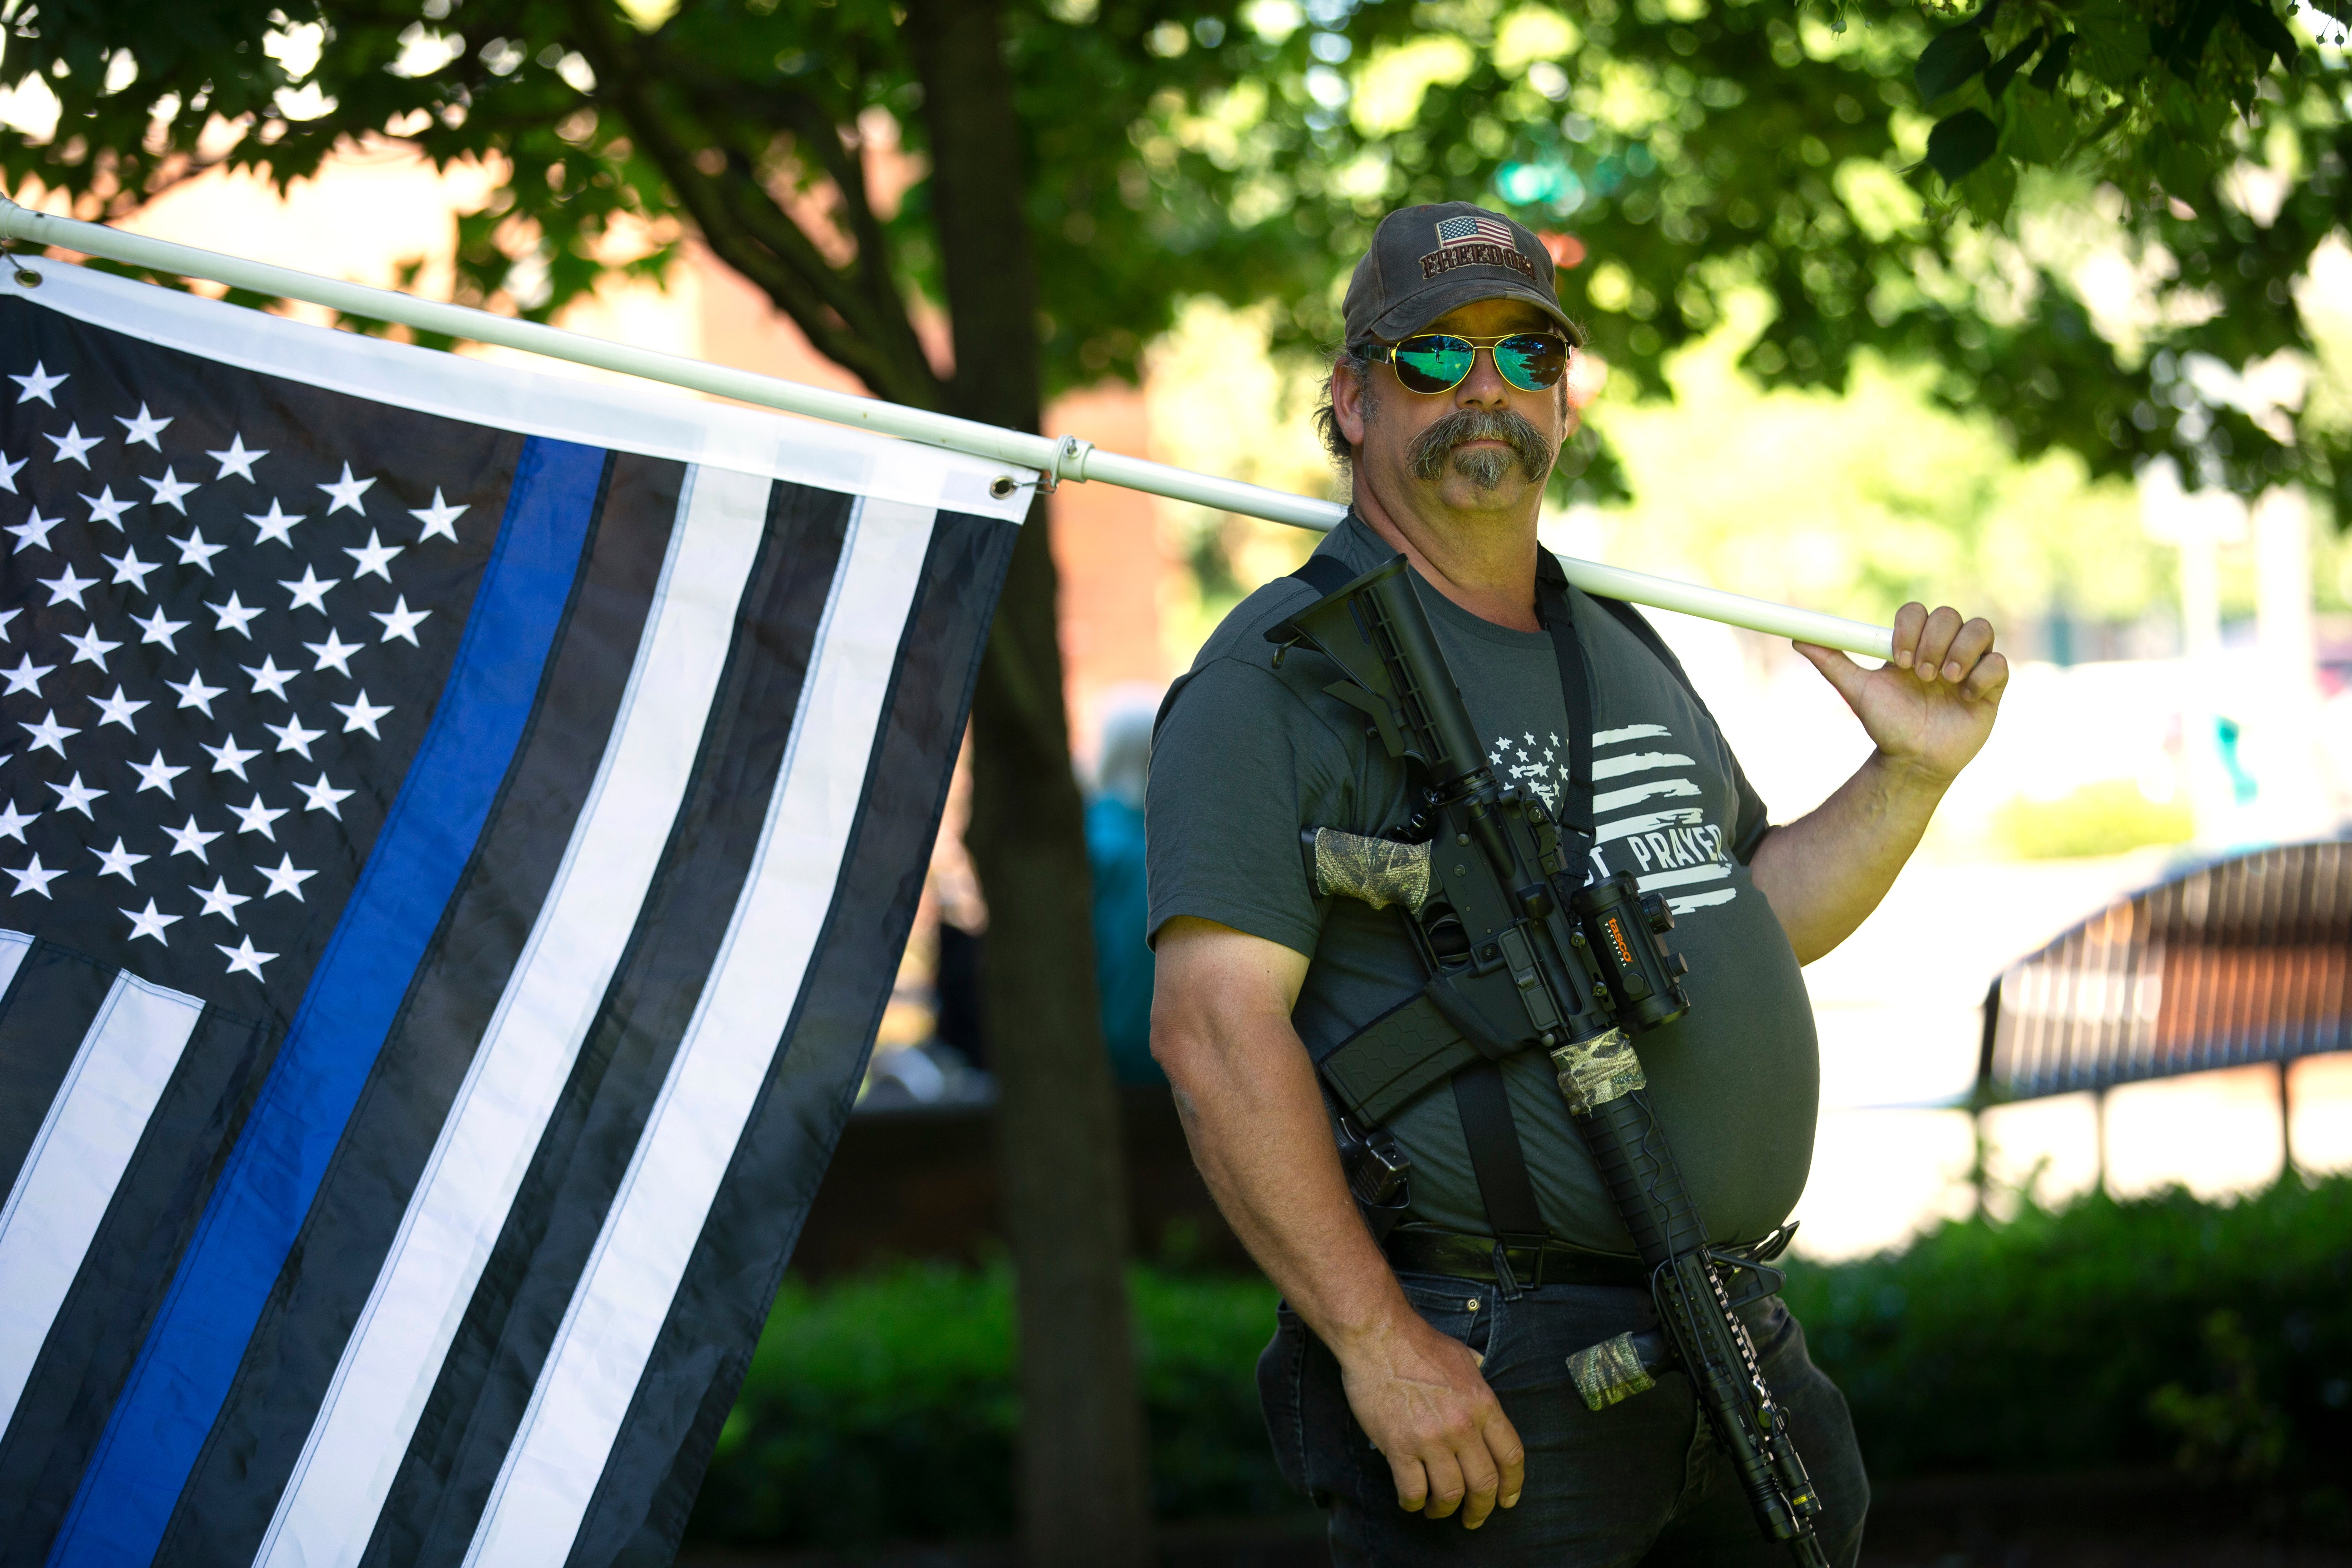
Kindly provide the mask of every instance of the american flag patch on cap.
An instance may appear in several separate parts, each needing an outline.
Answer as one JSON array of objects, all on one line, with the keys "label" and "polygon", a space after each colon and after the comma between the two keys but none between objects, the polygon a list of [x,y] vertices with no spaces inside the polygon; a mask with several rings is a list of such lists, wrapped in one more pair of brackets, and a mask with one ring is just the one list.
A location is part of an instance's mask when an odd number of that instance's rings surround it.
[{"label": "american flag patch on cap", "polygon": [[1491,217],[1473,215],[1454,216],[1439,221],[1435,226],[1437,238],[1442,248],[1470,243],[1492,243],[1507,248],[1516,248],[1515,237],[1506,224]]}]

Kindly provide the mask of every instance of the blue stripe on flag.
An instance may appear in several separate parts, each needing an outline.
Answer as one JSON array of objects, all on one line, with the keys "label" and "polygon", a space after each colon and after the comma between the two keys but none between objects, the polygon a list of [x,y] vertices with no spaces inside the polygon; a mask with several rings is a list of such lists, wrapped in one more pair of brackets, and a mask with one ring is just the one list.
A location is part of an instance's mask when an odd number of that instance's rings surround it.
[{"label": "blue stripe on flag", "polygon": [[152,1557],[416,967],[468,860],[524,729],[572,585],[598,492],[605,453],[584,446],[532,437],[524,444],[499,535],[429,729],[351,900],[310,984],[257,1103],[215,1193],[48,1558],[52,1567],[146,1563]]}]

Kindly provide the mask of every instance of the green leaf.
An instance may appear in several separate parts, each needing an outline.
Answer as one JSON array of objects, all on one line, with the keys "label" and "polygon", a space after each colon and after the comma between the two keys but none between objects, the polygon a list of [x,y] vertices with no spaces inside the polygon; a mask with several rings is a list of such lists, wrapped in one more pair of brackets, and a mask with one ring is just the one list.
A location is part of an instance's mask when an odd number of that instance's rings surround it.
[{"label": "green leaf", "polygon": [[2263,0],[2238,0],[2233,11],[2240,28],[2258,49],[2268,50],[2274,58],[2288,64],[2291,69],[2300,57],[2300,47],[2294,36]]},{"label": "green leaf", "polygon": [[2003,147],[2012,156],[2023,162],[2048,166],[2055,165],[2063,158],[2074,142],[2074,118],[2063,105],[2046,97],[2021,97],[2009,103]]},{"label": "green leaf", "polygon": [[1991,157],[1998,147],[2000,133],[1993,121],[1980,110],[1969,107],[1937,122],[1930,132],[1926,160],[1949,184],[1956,184]]},{"label": "green leaf", "polygon": [[2030,85],[2046,93],[2054,90],[2062,79],[2069,58],[2079,40],[2078,35],[2070,32],[2054,39],[2028,79]]},{"label": "green leaf", "polygon": [[2046,36],[2046,29],[2038,28],[1984,71],[1987,94],[1994,98],[2000,97],[2019,71],[2040,46]]},{"label": "green leaf", "polygon": [[1922,52],[1914,68],[1915,83],[1923,104],[1931,104],[1946,96],[1985,69],[1991,60],[1980,26],[1969,23],[1937,37]]}]

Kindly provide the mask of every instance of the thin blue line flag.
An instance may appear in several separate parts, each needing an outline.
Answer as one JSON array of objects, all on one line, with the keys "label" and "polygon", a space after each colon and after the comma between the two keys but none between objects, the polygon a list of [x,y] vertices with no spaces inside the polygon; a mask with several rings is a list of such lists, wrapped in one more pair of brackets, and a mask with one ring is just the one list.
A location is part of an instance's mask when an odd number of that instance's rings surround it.
[{"label": "thin blue line flag", "polygon": [[980,462],[656,391],[567,380],[301,324],[38,259],[38,282],[0,288],[0,1566],[667,1563],[858,1078],[911,918],[1019,514]]}]

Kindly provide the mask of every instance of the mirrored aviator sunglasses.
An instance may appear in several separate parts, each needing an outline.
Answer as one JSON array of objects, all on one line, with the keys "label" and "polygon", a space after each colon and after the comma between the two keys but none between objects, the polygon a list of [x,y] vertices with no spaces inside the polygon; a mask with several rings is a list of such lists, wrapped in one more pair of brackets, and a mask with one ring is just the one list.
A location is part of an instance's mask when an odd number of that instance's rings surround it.
[{"label": "mirrored aviator sunglasses", "polygon": [[1360,351],[1372,359],[1389,361],[1394,367],[1400,383],[1411,391],[1423,395],[1449,392],[1469,376],[1478,347],[1490,349],[1498,373],[1512,385],[1525,391],[1545,390],[1557,385],[1565,374],[1573,350],[1564,337],[1548,332],[1523,332],[1495,338],[1470,338],[1448,334],[1428,333],[1413,335],[1394,345],[1368,343]]}]

